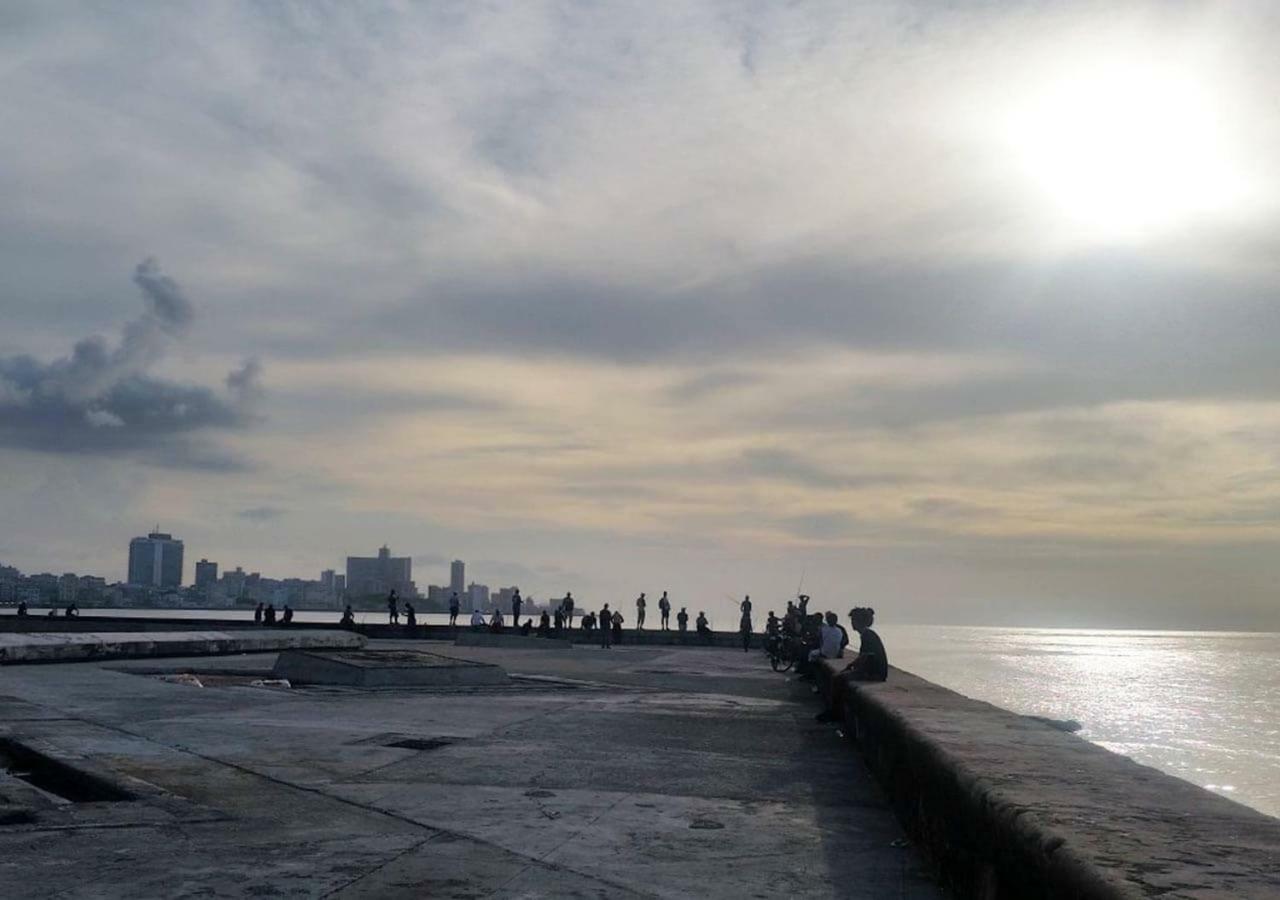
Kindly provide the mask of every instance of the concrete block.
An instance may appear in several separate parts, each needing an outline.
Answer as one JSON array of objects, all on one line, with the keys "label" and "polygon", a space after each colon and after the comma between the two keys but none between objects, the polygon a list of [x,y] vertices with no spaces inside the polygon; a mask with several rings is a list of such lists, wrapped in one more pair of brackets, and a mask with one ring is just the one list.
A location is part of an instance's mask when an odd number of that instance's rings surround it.
[{"label": "concrete block", "polygon": [[256,653],[308,648],[352,649],[364,646],[366,638],[346,631],[260,629],[235,631],[52,633],[0,633],[0,664],[70,662],[122,658],[139,658],[169,656],[195,656],[240,653]]},{"label": "concrete block", "polygon": [[333,685],[371,688],[392,687],[485,685],[508,683],[509,679],[505,671],[496,665],[456,659],[416,650],[374,650],[330,651],[292,650],[280,653],[273,672],[274,677],[287,679],[293,684]]}]

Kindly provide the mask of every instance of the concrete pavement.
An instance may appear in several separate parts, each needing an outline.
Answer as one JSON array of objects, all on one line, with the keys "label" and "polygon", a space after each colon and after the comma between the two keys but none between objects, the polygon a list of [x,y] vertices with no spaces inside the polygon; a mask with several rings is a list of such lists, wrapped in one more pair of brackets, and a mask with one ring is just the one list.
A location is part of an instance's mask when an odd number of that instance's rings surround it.
[{"label": "concrete pavement", "polygon": [[[807,685],[771,673],[759,652],[626,648],[566,652],[483,647],[441,648],[440,652],[504,666],[514,679],[510,685],[398,690],[251,688],[249,680],[270,670],[275,656],[5,667],[0,672],[0,736],[54,752],[145,790],[128,802],[61,804],[0,776],[0,812],[26,805],[27,822],[0,826],[0,897],[147,897],[806,897],[929,898],[940,897],[854,750],[811,717],[817,707]],[[216,667],[223,682],[204,688],[159,680],[157,669],[204,671]]]}]

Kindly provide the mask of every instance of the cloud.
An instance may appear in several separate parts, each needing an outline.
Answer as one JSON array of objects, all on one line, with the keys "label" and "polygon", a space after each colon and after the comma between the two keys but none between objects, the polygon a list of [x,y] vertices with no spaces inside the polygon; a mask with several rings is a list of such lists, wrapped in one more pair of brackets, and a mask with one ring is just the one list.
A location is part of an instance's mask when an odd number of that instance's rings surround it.
[{"label": "cloud", "polygon": [[143,315],[125,324],[115,345],[95,336],[80,340],[69,355],[46,363],[27,355],[0,357],[0,445],[64,453],[132,453],[172,465],[216,469],[227,468],[226,456],[201,446],[197,436],[210,431],[234,429],[245,426],[260,395],[260,366],[253,360],[228,375],[224,391],[170,381],[148,373],[165,355],[171,343],[186,333],[195,318],[192,306],[174,280],[163,274],[152,258],[138,264],[133,278],[148,306]]},{"label": "cloud", "polygon": [[288,511],[279,507],[267,506],[259,506],[240,510],[236,515],[243,519],[259,523],[271,521],[279,518],[285,515]]}]

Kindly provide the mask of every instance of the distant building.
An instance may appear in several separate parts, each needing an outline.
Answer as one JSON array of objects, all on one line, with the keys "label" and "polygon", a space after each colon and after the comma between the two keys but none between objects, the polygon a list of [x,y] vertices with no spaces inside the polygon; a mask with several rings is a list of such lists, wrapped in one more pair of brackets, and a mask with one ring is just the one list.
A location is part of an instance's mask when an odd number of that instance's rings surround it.
[{"label": "distant building", "polygon": [[321,589],[331,594],[335,593],[335,570],[329,569],[321,571],[320,582]]},{"label": "distant building", "polygon": [[178,588],[182,582],[184,543],[180,540],[176,540],[169,534],[155,531],[144,537],[136,537],[131,540],[129,548],[128,583],[165,588]]},{"label": "distant building", "polygon": [[466,587],[465,576],[465,563],[460,560],[454,560],[451,565],[450,591],[458,594],[460,598],[465,596]]},{"label": "distant building", "polygon": [[467,590],[466,597],[470,603],[470,610],[480,609],[482,610],[486,609],[489,603],[490,595],[490,591],[487,585],[472,583]]},{"label": "distant building", "polygon": [[383,595],[393,590],[404,597],[416,597],[417,593],[411,574],[411,557],[393,558],[385,545],[380,549],[377,557],[348,557],[346,565],[346,590],[352,597],[366,597],[372,595]]},{"label": "distant building", "polygon": [[217,562],[212,562],[203,558],[195,564],[195,576],[194,586],[199,589],[212,587],[218,581],[218,566]]},{"label": "distant building", "polygon": [[346,594],[347,579],[345,575],[335,573],[333,581],[334,584],[333,591],[336,597],[341,598]]},{"label": "distant building", "polygon": [[79,578],[73,573],[67,573],[58,578],[58,597],[60,604],[68,604],[73,603],[77,600],[79,592]]}]

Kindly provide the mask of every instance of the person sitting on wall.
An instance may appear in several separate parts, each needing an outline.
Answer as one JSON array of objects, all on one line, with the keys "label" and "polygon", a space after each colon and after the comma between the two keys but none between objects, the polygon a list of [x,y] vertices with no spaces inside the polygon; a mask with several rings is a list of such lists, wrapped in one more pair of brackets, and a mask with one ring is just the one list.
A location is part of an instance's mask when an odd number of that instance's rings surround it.
[{"label": "person sitting on wall", "polygon": [[768,637],[773,638],[777,638],[781,633],[781,622],[771,609],[767,615],[765,626],[765,632]]},{"label": "person sitting on wall", "polygon": [[406,601],[404,605],[406,620],[406,625],[410,628],[416,627],[416,611],[411,602]]},{"label": "person sitting on wall", "polygon": [[478,608],[473,611],[471,617],[471,626],[473,631],[479,631],[485,627],[485,618],[483,612]]},{"label": "person sitting on wall", "polygon": [[[548,613],[544,610],[541,614],[537,629],[537,633],[539,637],[547,638],[551,636],[551,619]],[[558,632],[560,625],[560,619],[559,612],[557,609],[556,624],[556,629]]]},{"label": "person sitting on wall", "polygon": [[695,623],[697,633],[700,639],[705,643],[710,643],[712,636],[712,632],[709,626],[709,622],[704,611],[700,611]]},{"label": "person sitting on wall", "polygon": [[561,631],[564,625],[564,618],[561,606],[556,608],[553,619],[553,625],[554,633],[558,635]]},{"label": "person sitting on wall", "polygon": [[502,633],[504,626],[504,619],[500,609],[495,608],[489,623],[489,628],[492,633]]},{"label": "person sitting on wall", "polygon": [[73,600],[66,608],[64,612],[64,616],[70,618],[79,616],[79,611],[75,602]]},{"label": "person sitting on wall", "polygon": [[583,617],[580,624],[581,630],[588,633],[592,632],[596,626],[596,621],[595,614],[591,612],[587,612]]},{"label": "person sitting on wall", "polygon": [[267,625],[273,625],[276,621],[276,612],[273,603],[269,603],[264,610],[263,615],[263,622]]},{"label": "person sitting on wall", "polygon": [[819,631],[819,646],[809,652],[808,659],[811,664],[821,658],[833,659],[841,657],[843,645],[842,641],[846,640],[844,631],[840,628],[838,616],[833,612],[827,611],[825,621]]},{"label": "person sitting on wall", "polygon": [[533,627],[532,622],[532,618],[528,618],[520,627],[520,632],[522,636],[528,636],[532,633]]},{"label": "person sitting on wall", "polygon": [[254,620],[255,624],[261,624],[263,620],[265,605],[260,601],[256,606],[254,612]]},{"label": "person sitting on wall", "polygon": [[288,625],[292,622],[294,614],[292,609],[287,602],[284,605],[282,613],[282,621],[284,625]]},{"label": "person sitting on wall", "polygon": [[859,652],[842,672],[833,677],[830,688],[829,707],[816,717],[820,721],[834,721],[842,719],[844,711],[844,702],[848,695],[852,682],[883,682],[887,680],[888,662],[883,642],[872,628],[874,621],[874,610],[870,608],[855,608],[849,612],[851,623],[862,639]]},{"label": "person sitting on wall", "polygon": [[20,617],[27,617],[29,614],[28,606],[25,600],[20,600],[17,607],[16,615]]},{"label": "person sitting on wall", "polygon": [[353,627],[355,623],[353,609],[351,605],[347,604],[341,617],[340,624],[343,627]]}]

